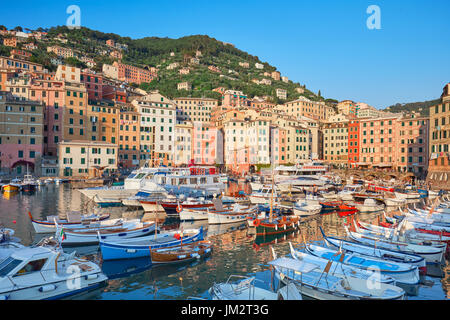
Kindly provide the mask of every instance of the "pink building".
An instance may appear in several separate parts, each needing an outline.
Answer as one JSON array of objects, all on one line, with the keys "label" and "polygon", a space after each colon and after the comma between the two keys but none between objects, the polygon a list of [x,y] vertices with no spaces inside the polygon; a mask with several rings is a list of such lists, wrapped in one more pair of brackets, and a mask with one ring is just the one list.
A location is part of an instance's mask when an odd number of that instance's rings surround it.
[{"label": "pink building", "polygon": [[214,165],[216,162],[218,154],[218,129],[214,125],[207,123],[197,122],[193,122],[193,135],[192,139],[193,141],[192,145],[193,151],[193,157],[195,164],[208,165]]},{"label": "pink building", "polygon": [[36,78],[30,79],[25,77],[21,78],[13,78],[8,81],[6,86],[11,93],[16,97],[23,98],[27,100],[39,102],[44,104],[44,137],[43,141],[44,145],[44,154],[56,156],[57,145],[62,139],[62,122],[64,106],[64,82],[62,81],[40,79]]}]

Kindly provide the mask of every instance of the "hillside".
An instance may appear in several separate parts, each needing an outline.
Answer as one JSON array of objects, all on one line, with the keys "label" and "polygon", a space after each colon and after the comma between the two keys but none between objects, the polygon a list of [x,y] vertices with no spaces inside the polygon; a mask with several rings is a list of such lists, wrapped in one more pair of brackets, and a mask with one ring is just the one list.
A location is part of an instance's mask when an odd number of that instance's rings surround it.
[{"label": "hillside", "polygon": [[[112,39],[117,43],[128,45],[128,50],[122,50],[122,59],[123,63],[145,68],[154,67],[158,68],[158,78],[150,83],[141,84],[140,87],[145,90],[157,89],[163,94],[171,98],[189,95],[195,97],[209,97],[220,98],[220,94],[211,90],[218,87],[242,91],[249,97],[260,96],[269,96],[273,102],[280,103],[297,99],[302,95],[314,101],[323,99],[300,84],[292,81],[285,82],[272,79],[269,74],[264,75],[265,71],[269,73],[277,69],[266,62],[263,62],[257,57],[236,48],[231,44],[225,43],[205,35],[198,35],[188,36],[177,39],[150,37],[139,39],[132,39],[128,37],[122,37],[116,34],[97,31],[83,27],[79,29],[70,30],[65,26],[49,28],[47,39],[42,41],[34,41],[38,48],[33,51],[32,61],[40,63],[53,72],[57,67],[50,60],[57,57],[52,53],[47,53],[46,46],[57,45],[76,50],[86,57],[93,58],[97,65],[91,69],[101,72],[103,63],[111,64],[115,59],[104,53],[112,50],[105,43],[107,39]],[[186,81],[192,83],[192,91],[177,91],[177,84]],[[278,99],[275,92],[277,88],[286,89],[288,97],[286,101]],[[69,58],[63,62],[85,68],[85,63],[73,58]],[[263,79],[270,80],[271,85],[254,83]],[[0,51],[3,55],[8,53],[8,47],[0,46]],[[179,74],[181,68],[189,68],[189,74]],[[256,62],[265,66],[262,70],[255,67]],[[166,68],[173,63],[178,63],[177,68]],[[192,63],[190,58],[199,58],[198,63]],[[61,36],[68,41],[64,43],[57,39]],[[295,90],[302,87],[305,91],[301,94]],[[217,71],[212,71],[207,67],[215,67]],[[239,64],[248,63],[248,68]]]},{"label": "hillside", "polygon": [[421,115],[425,116],[429,116],[429,107],[437,104],[441,101],[439,99],[435,99],[437,100],[434,100],[419,102],[404,103],[402,104],[398,103],[394,105],[390,106],[382,111],[397,113],[405,111],[406,112],[411,112],[413,111],[420,112]]}]

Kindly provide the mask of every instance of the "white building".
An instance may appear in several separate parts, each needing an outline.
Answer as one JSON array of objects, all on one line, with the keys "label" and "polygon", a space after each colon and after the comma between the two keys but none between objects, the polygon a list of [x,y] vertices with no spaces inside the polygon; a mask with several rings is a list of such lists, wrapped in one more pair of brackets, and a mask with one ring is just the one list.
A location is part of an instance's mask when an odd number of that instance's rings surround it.
[{"label": "white building", "polygon": [[287,90],[278,88],[277,90],[276,88],[276,96],[281,99],[287,99]]},{"label": "white building", "polygon": [[135,107],[140,116],[141,135],[140,140],[141,160],[147,160],[151,159],[157,161],[161,164],[172,163],[173,159],[175,138],[176,108],[174,103],[170,100],[157,92],[151,92],[151,93],[131,102]]}]

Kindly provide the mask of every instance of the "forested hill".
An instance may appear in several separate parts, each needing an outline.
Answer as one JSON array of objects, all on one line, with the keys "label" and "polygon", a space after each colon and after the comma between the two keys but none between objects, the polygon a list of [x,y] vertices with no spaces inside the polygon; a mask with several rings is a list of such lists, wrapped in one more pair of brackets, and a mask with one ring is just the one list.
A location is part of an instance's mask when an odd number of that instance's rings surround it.
[{"label": "forested hill", "polygon": [[[112,50],[106,44],[106,40],[113,39],[116,43],[125,44],[129,47],[123,51],[122,63],[145,68],[154,67],[158,68],[158,78],[150,83],[146,83],[139,85],[143,90],[159,89],[161,93],[172,98],[189,95],[195,97],[201,96],[219,98],[220,94],[211,90],[218,87],[242,91],[249,97],[260,96],[269,96],[273,102],[278,103],[295,100],[302,96],[314,101],[325,100],[320,95],[320,90],[317,94],[307,89],[305,85],[290,80],[286,82],[274,79],[269,75],[278,69],[267,62],[262,62],[258,57],[238,49],[232,44],[223,42],[205,35],[193,35],[176,39],[152,37],[147,37],[140,39],[133,39],[112,33],[105,33],[82,27],[78,29],[71,30],[64,26],[48,28],[47,40],[38,42],[39,49],[33,52],[33,60],[43,64],[51,70],[55,71],[56,67],[50,63],[52,53],[46,53],[46,46],[55,45],[71,48],[94,60],[97,65],[93,69],[101,72],[103,63],[112,64],[115,59],[111,58],[108,54],[104,54],[105,50]],[[188,92],[181,90],[177,90],[177,84],[186,81],[192,83],[192,89]],[[281,100],[276,97],[276,89],[287,89],[287,100]],[[71,59],[65,62],[75,63],[83,66],[82,62]],[[189,74],[179,74],[182,68],[189,69]],[[272,83],[254,83],[265,79]],[[198,63],[192,63],[190,58],[198,58]],[[257,69],[256,63],[262,64],[264,69]],[[61,37],[68,40],[64,43],[57,39]],[[174,69],[167,66],[179,63]],[[214,67],[218,69],[209,70]]]},{"label": "forested hill", "polygon": [[397,113],[405,111],[406,112],[410,112],[414,111],[419,112],[424,116],[428,116],[429,114],[429,107],[437,104],[440,103],[440,99],[435,99],[437,100],[434,100],[419,102],[404,103],[402,104],[398,103],[394,105],[387,107],[384,111]]}]

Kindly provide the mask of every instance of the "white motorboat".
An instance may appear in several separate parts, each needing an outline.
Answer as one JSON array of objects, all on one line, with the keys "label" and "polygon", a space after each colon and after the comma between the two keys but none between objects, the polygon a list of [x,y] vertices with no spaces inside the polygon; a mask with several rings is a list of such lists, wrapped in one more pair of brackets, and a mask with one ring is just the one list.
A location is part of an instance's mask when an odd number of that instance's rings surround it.
[{"label": "white motorboat", "polygon": [[231,275],[225,283],[214,283],[212,287],[208,290],[213,300],[291,300],[302,300],[302,297],[298,290],[294,284],[289,284],[281,288],[276,292],[271,291],[260,287],[255,286],[254,282],[258,280],[254,277],[250,277]]},{"label": "white motorboat", "polygon": [[298,216],[303,217],[319,214],[320,213],[322,209],[322,205],[318,204],[310,204],[307,202],[303,200],[299,200],[294,204],[293,209],[293,213]]},{"label": "white motorboat", "polygon": [[[272,186],[266,185],[263,188],[257,191],[253,191],[249,196],[250,203],[253,204],[265,204],[269,203],[272,196]],[[274,188],[273,194],[273,198],[275,202],[278,197],[277,192]]]},{"label": "white motorboat", "polygon": [[7,300],[29,300],[58,299],[88,291],[98,288],[106,282],[107,278],[102,272],[100,267],[93,262],[73,257],[75,252],[69,255],[60,250],[56,250],[48,247],[39,246],[37,247],[27,247],[15,250],[11,255],[0,263],[0,299]]},{"label": "white motorboat", "polygon": [[377,202],[377,200],[370,198],[369,199],[365,199],[363,203],[358,203],[356,202],[352,203],[361,213],[378,212],[383,210],[384,208],[384,204]]},{"label": "white motorboat", "polygon": [[355,193],[362,192],[364,187],[361,185],[346,185],[343,189],[343,190],[337,193],[337,195],[341,200],[346,201],[350,201],[354,200],[353,195]]},{"label": "white motorboat", "polygon": [[47,220],[35,220],[32,216],[30,212],[27,213],[32,223],[34,229],[36,233],[54,233],[56,230],[55,220],[61,226],[65,228],[82,228],[87,226],[92,222],[100,222],[109,219],[109,214],[102,214],[98,215],[96,214],[82,215],[78,213],[74,212],[68,212],[66,215],[67,219],[61,219],[57,216],[47,216]]}]

